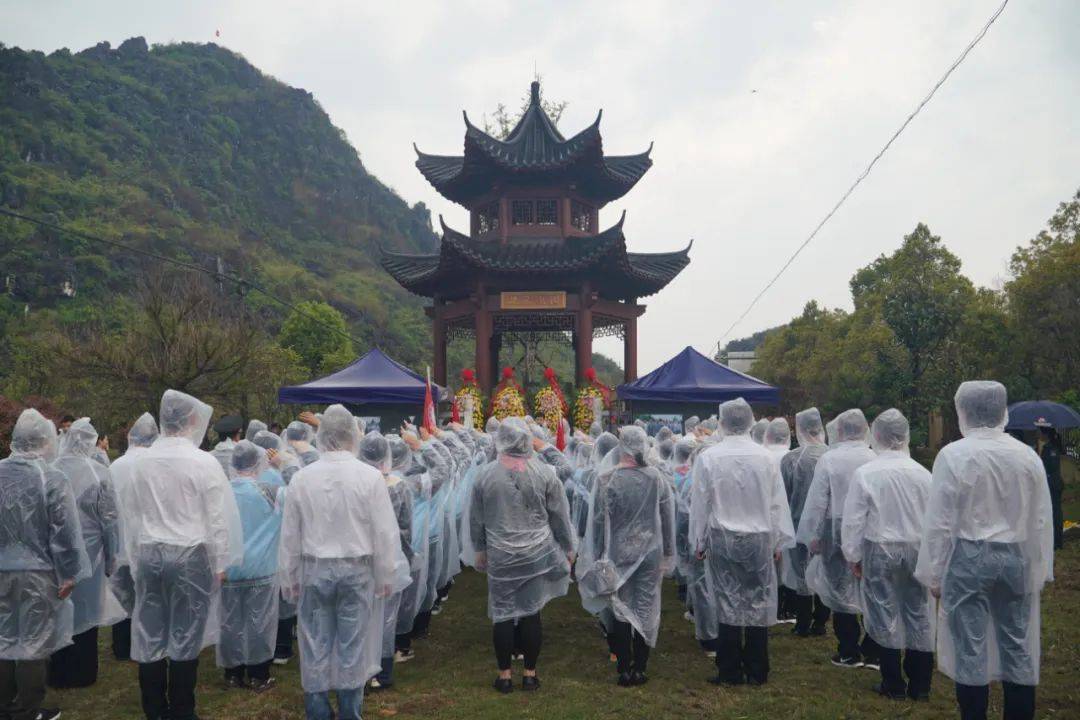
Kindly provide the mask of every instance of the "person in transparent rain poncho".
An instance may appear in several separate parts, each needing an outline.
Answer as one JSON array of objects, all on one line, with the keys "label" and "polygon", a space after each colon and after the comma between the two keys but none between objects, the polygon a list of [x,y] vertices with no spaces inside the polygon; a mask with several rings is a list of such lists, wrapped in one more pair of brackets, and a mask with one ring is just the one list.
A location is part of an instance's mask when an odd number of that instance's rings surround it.
[{"label": "person in transparent rain poncho", "polygon": [[861,642],[859,585],[843,554],[841,536],[844,505],[851,481],[857,469],[877,457],[867,442],[869,427],[861,410],[853,409],[842,412],[835,420],[837,439],[816,464],[814,475],[803,509],[796,539],[813,554],[805,572],[806,585],[831,609],[834,630],[838,643],[838,653],[832,657],[833,664],[839,667],[861,667],[865,664],[876,668],[878,656],[877,644],[870,635],[863,635]]},{"label": "person in transparent rain poncho", "polygon": [[[794,528],[799,527],[818,461],[829,449],[825,441],[826,432],[817,408],[810,408],[796,413],[795,428],[798,447],[785,454],[780,463]],[[785,552],[781,564],[781,584],[790,591],[789,602],[795,617],[794,635],[798,637],[820,636],[826,634],[831,610],[807,585],[805,574],[810,557],[810,550],[805,544],[797,543]]]},{"label": "person in transparent rain poncho", "polygon": [[48,670],[48,684],[55,688],[89,687],[96,682],[98,671],[97,639],[99,626],[108,626],[123,619],[124,612],[108,588],[107,577],[114,573],[118,551],[117,508],[109,468],[94,460],[98,435],[89,418],[75,420],[60,440],[59,456],[53,466],[67,477],[76,500],[84,543],[91,568],[91,576],[77,583],[71,596],[74,607],[73,644],[56,652],[50,660]]},{"label": "person in transparent rain poncho", "polygon": [[704,560],[709,602],[714,603],[718,622],[716,652],[717,684],[765,684],[769,673],[768,627],[777,622],[777,582],[776,560],[782,551],[793,546],[794,535],[785,491],[776,456],[750,438],[749,432],[753,423],[753,413],[746,401],[740,398],[720,405],[720,418],[723,440],[698,455],[693,469],[689,535],[698,557]]},{"label": "person in transparent rain poncho", "polygon": [[319,454],[313,445],[314,437],[314,429],[306,423],[299,421],[293,421],[285,428],[285,439],[292,452],[298,459],[301,466],[310,465],[318,459]]},{"label": "person in transparent rain poncho", "polygon": [[496,438],[497,460],[482,467],[473,486],[463,525],[467,530],[463,536],[462,561],[488,575],[488,614],[493,623],[493,640],[499,674],[494,687],[503,693],[512,691],[511,656],[515,648],[515,624],[524,658],[523,690],[535,690],[540,687],[536,671],[541,644],[541,610],[551,599],[565,595],[568,590],[574,546],[565,492],[553,469],[534,455],[532,434],[523,421],[511,417],[501,422]]},{"label": "person in transparent rain poncho", "polygon": [[[112,625],[112,651],[115,659],[123,661],[130,660],[131,640],[131,622],[130,617],[134,607],[135,591],[129,560],[126,553],[127,544],[124,539],[125,523],[122,514],[118,513],[118,534],[116,570],[108,579],[110,590],[119,603],[126,617]],[[144,413],[132,425],[127,434],[127,450],[110,467],[112,486],[118,508],[125,507],[125,496],[130,490],[133,462],[150,447],[159,435],[156,419],[149,413]]]},{"label": "person in transparent rain poncho", "polygon": [[235,499],[220,463],[209,453],[199,450],[213,412],[211,407],[184,393],[169,389],[163,395],[159,411],[160,437],[132,463],[130,486],[122,495],[125,549],[135,584],[135,602],[132,614],[132,659],[139,663],[139,679],[143,709],[148,720],[169,713],[171,720],[189,720],[195,717],[195,690],[199,651],[218,641],[220,586],[226,569],[243,559],[243,534]]},{"label": "person in transparent rain poncho", "polygon": [[[593,442],[590,458],[580,480],[581,491],[576,494],[574,503],[571,508],[573,525],[576,531],[578,547],[585,538],[592,495],[596,484],[596,479],[603,466],[604,459],[614,452],[618,445],[618,439],[613,433],[604,432]],[[612,455],[613,462],[617,462],[617,455]]]},{"label": "person in transparent rain poncho", "polygon": [[244,439],[254,442],[256,435],[260,432],[265,432],[269,430],[267,424],[260,420],[256,419],[251,419],[248,424],[245,432]]},{"label": "person in transparent rain poncho", "polygon": [[470,460],[468,452],[463,443],[449,431],[436,430],[429,440],[432,449],[441,455],[448,470],[447,480],[437,493],[433,489],[433,509],[439,516],[432,518],[439,531],[439,551],[433,558],[434,564],[430,579],[436,591],[430,611],[433,616],[441,613],[443,603],[448,599],[454,577],[460,572],[461,566],[459,559],[461,549],[457,523],[454,517],[456,494]]},{"label": "person in transparent rain poncho", "polygon": [[938,611],[937,656],[939,669],[954,680],[962,718],[986,718],[990,681],[1001,680],[1004,691],[1004,718],[1033,719],[1040,664],[1040,594],[1045,583],[1053,580],[1053,537],[1051,501],[1044,467],[1035,451],[1003,432],[1007,421],[1007,397],[1005,387],[993,381],[963,382],[956,393],[955,405],[963,438],[942,448],[933,466],[931,491],[915,577],[940,598]]},{"label": "person in transparent rain poncho", "polygon": [[404,592],[412,582],[411,574],[413,553],[412,548],[412,494],[400,475],[393,473],[393,454],[390,440],[377,432],[370,432],[361,439],[359,454],[361,460],[380,472],[386,485],[399,535],[395,574],[397,578],[395,591],[386,601],[383,614],[380,659],[381,670],[371,681],[372,690],[388,689],[393,685],[393,671],[397,622]]},{"label": "person in transparent rain poncho", "polygon": [[[791,441],[791,431],[786,419],[782,417],[777,417],[768,422],[762,441],[762,445],[773,454],[781,463],[784,456],[790,451]],[[794,613],[795,609],[792,600],[792,593],[780,583],[778,587],[778,604],[777,615],[780,622],[795,622]],[[778,568],[778,574],[782,574],[782,568]]]},{"label": "person in transparent rain poncho", "polygon": [[90,576],[91,566],[85,550],[74,494],[66,476],[49,464],[57,452],[57,433],[53,423],[31,408],[20,413],[12,432],[11,455],[0,461],[0,619],[0,710],[13,718],[55,717],[59,712],[39,709],[46,696],[46,658],[72,642],[74,609],[69,596],[77,583]]},{"label": "person in transparent rain poncho", "polygon": [[675,491],[676,507],[677,591],[679,599],[688,607],[684,617],[694,622],[696,638],[708,657],[715,657],[718,622],[716,615],[716,604],[710,600],[707,581],[705,577],[705,560],[697,557],[689,535],[693,463],[698,445],[692,438],[684,438],[675,443],[673,477]]},{"label": "person in transparent rain poncho", "polygon": [[365,683],[379,672],[385,600],[399,589],[394,586],[401,539],[382,473],[357,459],[360,439],[357,423],[342,405],[332,405],[324,412],[316,435],[321,458],[297,473],[286,494],[279,557],[280,584],[286,600],[298,603],[301,680],[308,720],[329,720],[333,715],[329,695],[334,690],[339,704],[336,716],[342,720],[359,720]]},{"label": "person in transparent rain poncho", "polygon": [[579,587],[586,609],[595,612],[604,608],[610,609],[613,618],[608,640],[617,658],[618,684],[622,686],[641,685],[647,681],[646,670],[651,648],[656,646],[660,620],[662,579],[675,570],[675,505],[671,483],[655,468],[646,464],[647,435],[639,426],[625,426],[620,431],[616,465],[600,470],[593,491],[586,535],[578,571]]},{"label": "person in transparent rain poncho", "polygon": [[[438,598],[440,574],[446,563],[446,541],[450,540],[445,532],[446,506],[454,486],[454,467],[449,451],[434,437],[422,430],[425,439],[420,439],[411,431],[403,431],[401,437],[412,450],[412,463],[406,472],[406,479],[422,485],[414,488],[414,526],[424,529],[427,540],[426,549],[420,550],[420,546],[414,545],[414,549],[427,563],[423,587],[418,588],[418,609],[409,638],[404,645],[399,641],[398,650],[411,651],[411,640],[426,638]],[[411,652],[403,652],[396,658],[399,663],[411,659]]]},{"label": "person in transparent rain poncho", "polygon": [[262,471],[258,479],[259,483],[276,489],[287,486],[297,471],[301,468],[301,464],[288,446],[278,435],[267,430],[257,432],[251,442],[268,451],[269,464]]},{"label": "person in transparent rain poncho", "polygon": [[[413,463],[412,451],[399,435],[386,435],[391,456],[388,486],[401,534],[401,548],[409,563],[410,582],[401,592],[393,633],[392,662],[407,662],[413,658],[411,647],[411,634],[427,584],[427,549],[428,545],[426,516],[418,507],[430,501],[430,484],[425,482],[422,474],[409,473]],[[381,686],[393,682],[391,663],[388,673],[383,673],[376,678]],[[383,652],[387,651],[385,634]],[[383,667],[388,667],[383,654]],[[407,517],[403,516],[407,508]]]},{"label": "person in transparent rain poncho", "polygon": [[791,429],[786,419],[782,417],[777,417],[770,421],[765,431],[762,444],[768,450],[776,455],[778,459],[782,459],[791,449]]},{"label": "person in transparent rain poncho", "polygon": [[764,444],[766,432],[769,426],[770,421],[765,418],[761,418],[754,423],[750,431],[750,438],[756,443],[760,445]]},{"label": "person in transparent rain poncho", "polygon": [[217,665],[223,668],[227,687],[234,688],[249,687],[259,694],[273,687],[275,681],[270,676],[270,667],[275,652],[278,623],[279,597],[277,582],[277,562],[285,489],[267,486],[260,481],[261,474],[269,465],[267,449],[245,439],[235,446],[231,460],[231,486],[240,514],[244,540],[243,562],[228,569],[221,591],[220,621],[221,634],[217,649]]},{"label": "person in transparent rain poncho", "polygon": [[881,682],[876,692],[892,699],[928,700],[933,663],[934,619],[928,591],[914,577],[930,488],[930,472],[909,457],[909,422],[897,409],[890,409],[879,415],[871,426],[871,443],[878,457],[856,470],[846,497],[841,534],[843,552],[859,582],[866,632],[879,646]]},{"label": "person in transparent rain poncho", "polygon": [[691,416],[684,421],[683,426],[684,435],[689,436],[693,435],[700,422],[700,418],[697,416]]}]

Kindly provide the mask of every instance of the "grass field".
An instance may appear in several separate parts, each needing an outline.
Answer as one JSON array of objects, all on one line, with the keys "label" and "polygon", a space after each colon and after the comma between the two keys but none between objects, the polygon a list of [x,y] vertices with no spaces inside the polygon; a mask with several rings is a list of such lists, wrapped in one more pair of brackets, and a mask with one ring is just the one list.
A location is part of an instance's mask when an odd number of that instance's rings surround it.
[{"label": "grass field", "polygon": [[[365,718],[433,719],[541,718],[556,719],[617,718],[735,718],[781,720],[892,718],[957,718],[952,682],[937,674],[930,704],[896,703],[878,698],[869,691],[878,678],[876,671],[835,669],[827,660],[836,649],[833,637],[802,639],[791,637],[788,624],[775,627],[770,635],[771,673],[768,685],[757,688],[719,689],[704,681],[714,670],[692,639],[692,626],[684,620],[671,583],[666,584],[660,643],[651,657],[648,685],[630,689],[617,687],[605,644],[589,616],[581,608],[576,592],[549,605],[543,614],[545,644],[538,669],[544,685],[539,693],[500,696],[489,687],[495,673],[485,602],[485,578],[470,571],[460,577],[444,612],[433,619],[431,637],[417,644],[417,659],[396,669],[396,688],[366,699]],[[1043,671],[1038,697],[1038,718],[1080,718],[1080,538],[1076,532],[1056,561],[1056,579],[1043,595]],[[206,652],[200,667],[199,713],[203,720],[289,720],[304,717],[297,664],[273,669],[280,685],[262,696],[239,690],[225,691],[211,652]],[[102,632],[101,673],[98,684],[90,689],[50,693],[48,700],[72,720],[112,720],[141,717],[135,664],[114,662],[108,652],[108,632]],[[1065,518],[1080,519],[1080,493],[1074,483],[1067,498]],[[993,688],[991,717],[1000,717],[1000,688]]]}]

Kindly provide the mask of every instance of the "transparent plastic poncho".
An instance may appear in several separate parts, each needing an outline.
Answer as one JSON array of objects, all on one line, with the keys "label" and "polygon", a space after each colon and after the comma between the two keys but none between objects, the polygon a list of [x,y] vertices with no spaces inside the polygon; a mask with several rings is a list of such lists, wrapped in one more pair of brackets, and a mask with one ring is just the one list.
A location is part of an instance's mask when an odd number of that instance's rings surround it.
[{"label": "transparent plastic poncho", "polygon": [[598,473],[592,495],[586,533],[577,569],[580,591],[584,607],[595,615],[610,609],[616,620],[629,623],[644,639],[649,646],[655,647],[659,628],[661,605],[661,586],[664,575],[672,575],[676,564],[675,531],[675,501],[671,484],[656,468],[645,465],[644,458],[647,445],[646,432],[636,425],[621,428],[618,448],[619,460],[613,467]]},{"label": "transparent plastic poncho", "polygon": [[[796,413],[796,434],[799,446],[785,455],[781,460],[781,469],[789,504],[793,525],[796,529],[800,526],[802,515],[818,462],[829,449],[825,442],[825,433],[817,407]],[[805,544],[798,543],[785,551],[781,566],[781,584],[803,596],[812,595],[805,578],[806,569],[810,559],[810,552]]]},{"label": "transparent plastic poncho", "polygon": [[774,453],[778,458],[782,458],[791,448],[791,430],[785,418],[779,417],[770,421],[765,431],[763,442],[764,447]]},{"label": "transparent plastic poncho", "polygon": [[278,598],[277,565],[285,489],[274,490],[260,483],[258,477],[268,465],[265,448],[246,440],[237,444],[232,457],[231,487],[239,509],[244,535],[244,557],[241,563],[228,569],[221,591],[220,637],[216,650],[217,662],[220,667],[231,668],[241,665],[255,665],[270,660],[274,655],[280,604]]},{"label": "transparent plastic poncho", "polygon": [[124,538],[135,590],[135,602],[132,612],[132,658],[139,663],[155,662],[165,658],[180,661],[194,659],[204,647],[217,643],[219,632],[220,583],[217,575],[243,559],[243,535],[239,514],[229,482],[217,459],[198,448],[211,418],[212,408],[193,397],[171,389],[163,394],[159,414],[161,436],[132,462],[130,488],[121,496],[121,513],[125,523]]},{"label": "transparent plastic poncho", "polygon": [[1034,450],[1003,432],[1007,419],[1006,389],[997,382],[964,382],[957,391],[955,402],[963,438],[940,450],[933,467],[931,492],[915,576],[927,587],[940,590],[937,642],[938,669],[962,685],[984,685],[996,679],[1030,686],[1039,683],[1041,646],[1040,595],[1045,583],[1053,580],[1053,542],[1050,497],[1044,466]]},{"label": "transparent plastic poncho", "polygon": [[90,564],[84,547],[75,499],[66,477],[47,463],[56,453],[57,433],[52,423],[35,410],[29,408],[21,413],[12,432],[11,455],[0,462],[0,571],[4,577],[0,595],[5,615],[12,621],[0,625],[0,658],[7,660],[43,660],[56,650],[72,643],[74,610],[72,599],[61,600],[56,596],[61,582],[68,581],[80,582],[90,575]]},{"label": "transparent plastic poncho", "polygon": [[934,648],[934,614],[929,591],[914,578],[930,487],[931,473],[909,457],[908,448],[908,422],[898,410],[887,410],[874,421],[871,431],[873,445],[878,451],[878,457],[856,470],[846,498],[842,526],[842,548],[848,563],[861,563],[862,576],[859,582],[865,631],[882,647],[932,652]]},{"label": "transparent plastic poncho", "polygon": [[585,537],[592,497],[598,474],[613,467],[618,460],[617,453],[618,438],[614,434],[607,432],[603,432],[596,439],[592,447],[590,458],[578,481],[579,491],[575,493],[571,507],[572,519],[579,545]]},{"label": "transparent plastic poncho", "polygon": [[774,555],[792,546],[794,533],[779,464],[774,454],[755,442],[748,433],[754,416],[745,401],[739,399],[721,404],[722,440],[700,454],[694,462],[689,534],[693,549],[705,553],[705,573],[709,602],[715,606],[715,614],[719,623],[740,627],[772,625],[776,623],[778,579]]},{"label": "transparent plastic poncho", "polygon": [[497,460],[482,467],[474,483],[464,515],[461,561],[488,574],[488,615],[494,623],[530,616],[538,612],[552,599],[567,594],[570,578],[570,555],[574,549],[568,506],[563,486],[550,467],[534,456],[530,431],[520,420],[509,418],[501,422],[496,436]]},{"label": "transparent plastic poncho", "polygon": [[410,564],[410,585],[403,590],[398,612],[396,634],[405,634],[412,630],[415,618],[424,608],[428,596],[429,586],[431,480],[424,466],[404,441],[391,436],[392,472],[402,477],[402,484],[408,491],[411,507],[410,542],[411,547]]},{"label": "transparent plastic poncho", "polygon": [[400,553],[400,536],[386,484],[380,472],[356,458],[360,439],[355,421],[344,407],[334,404],[324,412],[317,436],[321,459],[298,472],[286,495],[279,558],[279,576],[284,600],[298,603],[298,635],[301,659],[301,683],[306,692],[359,688],[379,671],[385,601],[401,588],[396,586],[397,557]]},{"label": "transparent plastic poncho", "polygon": [[109,469],[94,459],[98,434],[88,418],[75,420],[61,439],[59,456],[53,466],[67,477],[79,511],[79,519],[84,544],[91,569],[90,576],[76,584],[71,596],[74,607],[74,621],[73,632],[77,635],[98,626],[110,626],[127,615],[109,589],[107,577],[116,571],[119,543],[118,512]]},{"label": "transparent plastic poncho", "polygon": [[858,584],[844,557],[841,545],[841,532],[844,504],[855,470],[876,457],[867,443],[868,426],[861,410],[853,409],[844,412],[834,420],[837,434],[836,441],[818,461],[800,520],[797,536],[798,542],[810,549],[812,556],[805,573],[807,586],[834,612],[855,614],[861,612]]},{"label": "transparent plastic poncho", "polygon": [[127,451],[110,466],[110,474],[118,512],[118,539],[116,561],[117,568],[108,581],[111,591],[120,604],[125,614],[129,617],[134,607],[135,592],[127,552],[128,544],[125,539],[126,520],[118,509],[125,506],[125,494],[129,492],[134,461],[152,445],[159,435],[156,419],[149,413],[144,413],[132,424],[127,436]]}]

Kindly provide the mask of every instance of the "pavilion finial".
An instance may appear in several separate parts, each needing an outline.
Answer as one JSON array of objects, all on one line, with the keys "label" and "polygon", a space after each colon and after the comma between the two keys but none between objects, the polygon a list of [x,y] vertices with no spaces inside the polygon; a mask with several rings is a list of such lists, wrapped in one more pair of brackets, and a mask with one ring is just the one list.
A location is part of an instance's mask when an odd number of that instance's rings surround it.
[{"label": "pavilion finial", "polygon": [[539,80],[534,80],[531,84],[531,90],[530,88],[531,98],[531,102],[534,104],[540,104],[540,84]]}]

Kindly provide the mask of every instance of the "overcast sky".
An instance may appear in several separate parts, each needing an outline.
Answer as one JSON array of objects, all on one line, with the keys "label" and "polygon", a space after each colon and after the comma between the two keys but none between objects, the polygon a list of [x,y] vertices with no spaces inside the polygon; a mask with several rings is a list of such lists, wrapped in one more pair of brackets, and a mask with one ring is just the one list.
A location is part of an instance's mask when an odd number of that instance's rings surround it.
[{"label": "overcast sky", "polygon": [[[632,251],[668,251],[694,240],[691,265],[661,294],[648,299],[640,333],[640,372],[647,372],[689,344],[710,354],[719,337],[812,229],[993,12],[1000,0],[893,2],[506,2],[214,1],[173,3],[0,0],[0,43],[49,51],[144,35],[150,43],[215,41],[242,54],[267,74],[311,92],[356,146],[366,167],[410,202],[423,201],[457,229],[468,230],[466,212],[437,195],[415,168],[412,143],[433,154],[461,153],[464,108],[476,122],[500,102],[515,105],[538,69],[548,98],[570,102],[560,127],[568,137],[589,123],[602,107],[605,151],[619,154],[639,152],[655,141],[653,168],[632,192],[600,213],[604,228],[627,210],[625,230]],[[787,321],[813,298],[831,307],[851,307],[847,282],[855,270],[896,247],[918,222],[926,222],[963,261],[964,272],[979,285],[1001,286],[1012,249],[1038,232],[1057,205],[1080,187],[1080,3],[1072,0],[1013,0],[990,32],[791,269],[735,332],[732,339]],[[606,339],[597,346],[622,362],[618,341]]]}]

